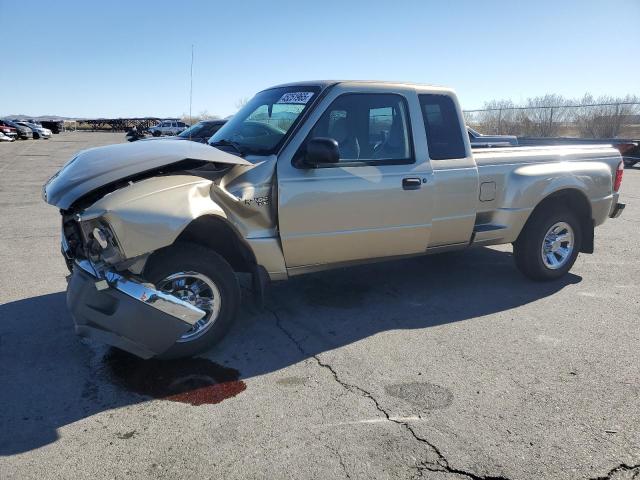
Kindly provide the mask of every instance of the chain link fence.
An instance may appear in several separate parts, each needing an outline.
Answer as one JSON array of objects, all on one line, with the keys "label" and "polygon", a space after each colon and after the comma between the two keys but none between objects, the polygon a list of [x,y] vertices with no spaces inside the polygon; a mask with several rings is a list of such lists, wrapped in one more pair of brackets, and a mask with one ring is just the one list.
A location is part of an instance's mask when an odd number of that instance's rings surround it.
[{"label": "chain link fence", "polygon": [[499,105],[488,105],[489,108],[463,111],[468,125],[484,134],[497,135],[513,135],[525,137],[559,137],[598,138],[640,138],[640,101],[620,101],[622,102],[515,106],[510,102],[503,102]]}]

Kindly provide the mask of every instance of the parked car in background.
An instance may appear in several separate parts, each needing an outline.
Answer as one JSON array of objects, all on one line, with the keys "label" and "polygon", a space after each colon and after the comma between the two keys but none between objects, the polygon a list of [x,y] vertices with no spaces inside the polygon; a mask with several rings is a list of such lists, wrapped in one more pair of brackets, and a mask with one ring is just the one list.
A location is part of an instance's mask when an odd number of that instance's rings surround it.
[{"label": "parked car in background", "polygon": [[33,138],[33,131],[29,127],[23,126],[9,120],[0,120],[0,125],[10,127],[16,129],[17,137],[21,139],[29,139]]},{"label": "parked car in background", "polygon": [[34,139],[41,139],[39,138],[47,139],[51,137],[52,133],[49,129],[36,124],[30,123],[29,122],[17,121],[16,124],[28,127],[32,130]]},{"label": "parked car in background", "polygon": [[15,138],[14,137],[10,137],[6,135],[0,131],[0,142],[11,142],[15,140]]},{"label": "parked car in background", "polygon": [[131,142],[146,138],[148,131],[142,128],[138,128],[137,126],[134,126],[127,131],[125,135],[127,141]]},{"label": "parked car in background", "polygon": [[640,141],[636,141],[634,142],[630,141],[630,142],[623,143],[616,145],[612,145],[617,148],[621,153],[625,166],[630,168],[640,161]]},{"label": "parked car in background", "polygon": [[16,128],[7,125],[1,124],[0,125],[0,133],[2,133],[6,136],[11,138],[12,139],[16,139],[18,135],[17,132]]},{"label": "parked car in background", "polygon": [[[212,135],[216,133],[226,122],[228,120],[204,120],[188,128],[176,136],[165,136],[164,139],[183,140],[189,140],[202,143],[206,143]],[[126,134],[127,141],[131,142],[144,139],[147,140],[155,140],[159,138],[159,136],[155,134],[153,138],[147,138],[148,131],[132,127]]]},{"label": "parked car in background", "polygon": [[40,125],[45,128],[48,128],[54,134],[58,134],[63,131],[64,127],[64,122],[62,121],[52,120],[54,121],[44,121],[40,122]]},{"label": "parked car in background", "polygon": [[[173,135],[164,137],[165,139],[188,140],[204,143],[224,125],[227,120],[206,120],[197,123],[183,131],[178,135]],[[158,139],[160,135],[156,134],[153,135],[154,138],[147,138],[149,131],[132,127],[126,134],[127,141],[131,142],[143,139],[147,140]]]},{"label": "parked car in background", "polygon": [[203,120],[185,130],[176,137],[179,139],[189,140],[202,143],[206,143],[209,139],[214,134],[225,124],[227,120]]},{"label": "parked car in background", "polygon": [[15,123],[28,123],[33,124],[38,126],[42,126],[38,120],[32,119],[18,118],[14,118],[12,121]]},{"label": "parked car in background", "polygon": [[148,129],[153,136],[174,135],[178,135],[189,127],[189,125],[183,122],[176,119],[165,119],[158,124]]},{"label": "parked car in background", "polygon": [[394,83],[320,81],[288,84],[263,90],[249,101],[205,144],[167,140],[152,140],[93,148],[79,153],[45,184],[42,197],[62,214],[61,250],[71,271],[66,297],[79,335],[93,337],[142,357],[181,357],[193,355],[220,341],[235,318],[241,300],[237,272],[252,274],[254,296],[261,300],[268,281],[350,265],[489,245],[512,244],[515,264],[529,279],[555,281],[569,272],[579,253],[594,253],[594,228],[624,211],[619,196],[624,169],[620,152],[608,145],[472,149],[456,94],[448,88]]},{"label": "parked car in background", "polygon": [[518,146],[518,140],[516,136],[506,135],[484,135],[467,126],[467,130],[472,148],[482,148],[503,147]]}]

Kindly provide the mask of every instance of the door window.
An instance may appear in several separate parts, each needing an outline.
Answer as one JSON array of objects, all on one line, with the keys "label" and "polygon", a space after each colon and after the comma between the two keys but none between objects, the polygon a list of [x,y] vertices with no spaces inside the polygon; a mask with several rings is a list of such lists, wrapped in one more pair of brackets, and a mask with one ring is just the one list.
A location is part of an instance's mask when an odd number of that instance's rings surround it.
[{"label": "door window", "polygon": [[310,133],[308,140],[317,137],[328,137],[336,140],[339,147],[341,164],[357,162],[364,164],[392,164],[413,163],[413,158],[410,140],[410,129],[406,101],[402,96],[394,94],[354,94],[341,95],[328,107]]},{"label": "door window", "polygon": [[436,94],[420,94],[419,99],[423,115],[430,158],[434,160],[454,159],[466,157],[466,150],[459,118],[457,110],[452,98],[446,95]]}]

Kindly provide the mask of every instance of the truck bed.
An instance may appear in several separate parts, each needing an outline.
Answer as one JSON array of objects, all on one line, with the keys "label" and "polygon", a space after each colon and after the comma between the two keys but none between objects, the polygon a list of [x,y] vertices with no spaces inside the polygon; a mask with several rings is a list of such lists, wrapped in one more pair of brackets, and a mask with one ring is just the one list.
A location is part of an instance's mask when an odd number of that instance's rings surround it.
[{"label": "truck bed", "polygon": [[472,149],[474,157],[479,168],[489,166],[523,164],[556,162],[560,159],[566,161],[604,161],[612,166],[612,173],[620,160],[620,153],[609,145],[605,144],[578,144],[580,145],[523,146],[488,149],[484,148]]},{"label": "truck bed", "polygon": [[608,145],[575,145],[557,146],[529,146],[489,149],[482,148],[473,150],[479,174],[479,193],[474,243],[487,245],[514,242],[526,220],[537,204],[561,187],[566,189],[568,185],[581,192],[591,205],[594,225],[601,224],[608,216],[611,203],[611,180],[621,160],[620,152]]}]

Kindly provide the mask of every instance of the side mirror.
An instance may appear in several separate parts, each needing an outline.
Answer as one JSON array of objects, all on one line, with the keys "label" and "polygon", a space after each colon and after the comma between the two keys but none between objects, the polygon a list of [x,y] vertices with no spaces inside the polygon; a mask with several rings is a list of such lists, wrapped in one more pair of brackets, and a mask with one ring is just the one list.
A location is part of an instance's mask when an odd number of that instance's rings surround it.
[{"label": "side mirror", "polygon": [[327,164],[334,164],[339,162],[340,155],[338,143],[334,138],[321,137],[317,137],[310,140],[307,144],[306,149],[306,153],[304,157],[304,164],[315,169],[320,165]]}]

